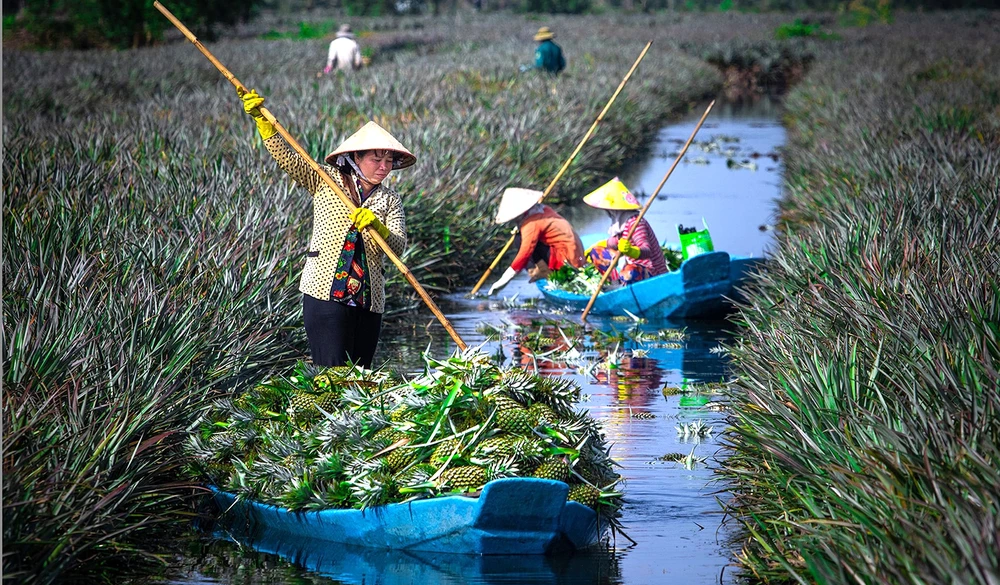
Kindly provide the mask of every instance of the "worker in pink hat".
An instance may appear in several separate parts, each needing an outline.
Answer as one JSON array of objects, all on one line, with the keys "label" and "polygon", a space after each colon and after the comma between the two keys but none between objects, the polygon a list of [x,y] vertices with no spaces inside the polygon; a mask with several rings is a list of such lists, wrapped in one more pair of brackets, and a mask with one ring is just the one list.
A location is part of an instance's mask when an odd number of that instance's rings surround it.
[{"label": "worker in pink hat", "polygon": [[530,266],[529,274],[532,281],[546,277],[550,270],[556,270],[567,264],[578,268],[584,265],[582,241],[570,223],[550,207],[541,203],[542,191],[519,188],[508,188],[503,193],[495,220],[498,225],[515,220],[518,224],[520,242],[516,256],[504,273],[489,289],[488,296],[503,288],[522,270]]},{"label": "worker in pink hat", "polygon": [[402,256],[407,240],[403,203],[399,194],[384,183],[391,171],[415,164],[416,157],[381,126],[371,120],[325,157],[325,170],[339,187],[352,198],[356,207],[353,212],[309,164],[284,141],[258,108],[265,100],[252,90],[242,96],[244,110],[253,117],[265,146],[282,169],[312,196],[312,234],[299,286],[303,296],[303,317],[313,363],[320,366],[334,366],[352,363],[370,368],[380,335],[385,299],[383,268],[384,253],[365,227],[372,226],[397,256]]},{"label": "worker in pink hat", "polygon": [[[610,267],[613,271],[608,278],[615,278],[618,284],[630,284],[654,276],[668,272],[665,258],[658,240],[651,226],[644,218],[640,220],[638,211],[641,207],[635,197],[619,179],[616,177],[583,198],[584,202],[593,207],[605,210],[613,222],[608,230],[609,238],[594,245],[587,252],[587,260],[592,263],[604,274]],[[625,258],[625,265],[620,269],[610,266],[616,250]],[[626,237],[634,224],[635,228],[630,238]]]}]

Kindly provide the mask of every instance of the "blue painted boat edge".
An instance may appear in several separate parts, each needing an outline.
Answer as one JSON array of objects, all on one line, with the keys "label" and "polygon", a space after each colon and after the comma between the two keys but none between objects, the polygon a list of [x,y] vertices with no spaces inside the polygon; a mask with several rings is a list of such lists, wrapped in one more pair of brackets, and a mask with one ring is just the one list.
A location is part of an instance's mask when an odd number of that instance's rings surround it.
[{"label": "blue painted boat edge", "polygon": [[599,539],[597,514],[587,506],[566,500],[567,483],[537,478],[505,478],[488,483],[478,498],[462,496],[448,496],[356,510],[293,511],[265,503],[237,499],[234,494],[212,488],[215,501],[229,521],[244,521],[288,534],[332,542],[387,549],[475,554],[549,554],[591,546]]},{"label": "blue painted boat edge", "polygon": [[[699,255],[689,259],[676,270],[624,287],[598,295],[590,313],[597,315],[626,315],[625,310],[644,318],[659,319],[702,317],[718,313],[727,309],[727,298],[733,293],[734,279],[744,280],[750,271],[764,262],[762,258],[731,256],[723,250]],[[544,279],[535,282],[538,289],[548,301],[556,305],[573,310],[583,310],[589,301],[589,297],[572,293],[559,289],[547,289],[548,281]],[[718,273],[717,277],[689,287],[684,281],[685,269],[693,265],[711,262],[717,265],[724,257],[729,266],[728,270],[713,269]]]}]

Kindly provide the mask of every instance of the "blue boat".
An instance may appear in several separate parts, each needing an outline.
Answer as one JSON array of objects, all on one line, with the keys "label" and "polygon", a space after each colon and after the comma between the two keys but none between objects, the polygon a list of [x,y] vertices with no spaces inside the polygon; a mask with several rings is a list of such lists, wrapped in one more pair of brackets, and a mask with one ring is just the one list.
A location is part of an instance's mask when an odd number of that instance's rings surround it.
[{"label": "blue boat", "polygon": [[[763,258],[734,257],[725,252],[708,252],[686,259],[677,270],[599,294],[589,314],[598,315],[625,316],[629,313],[647,319],[668,320],[720,318],[732,310],[732,301],[740,298],[739,289],[763,263]],[[548,281],[544,279],[535,282],[547,301],[560,307],[583,311],[591,297],[548,287]]]},{"label": "blue boat", "polygon": [[567,501],[568,485],[562,482],[536,478],[504,478],[487,483],[478,497],[448,496],[373,507],[364,510],[338,509],[315,511],[294,511],[263,503],[238,499],[231,493],[214,490],[213,499],[223,514],[219,521],[225,524],[242,524],[244,528],[292,537],[380,549],[484,555],[544,555],[583,549],[597,542],[600,534],[597,514],[590,508],[574,501]]},{"label": "blue boat", "polygon": [[620,582],[620,573],[613,553],[599,546],[565,555],[478,555],[401,550],[390,550],[331,543],[312,538],[291,535],[265,528],[249,531],[242,526],[211,527],[213,537],[238,544],[261,553],[276,555],[297,566],[345,585],[455,585],[459,583],[512,583],[538,585],[572,584],[577,585],[603,585]]}]

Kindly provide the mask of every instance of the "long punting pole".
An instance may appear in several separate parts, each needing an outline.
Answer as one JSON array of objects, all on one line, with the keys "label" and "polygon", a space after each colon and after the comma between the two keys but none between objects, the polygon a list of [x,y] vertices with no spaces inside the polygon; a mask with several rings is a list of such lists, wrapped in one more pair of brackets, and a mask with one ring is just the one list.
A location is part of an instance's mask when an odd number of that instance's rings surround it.
[{"label": "long punting pole", "polygon": [[[377,231],[370,225],[366,227],[371,236],[414,288],[461,349],[466,350],[467,346],[425,290]],[[289,133],[265,107],[261,106],[259,109],[262,115],[270,122],[284,139],[319,175],[342,201],[352,212],[356,207],[352,201],[335,182]],[[184,25],[158,1],[154,1],[154,6],[183,33],[185,37],[194,44],[237,89],[241,96],[248,89],[216,58],[212,55]]]},{"label": "long punting pole", "polygon": [[[669,169],[659,184],[654,192],[650,195],[635,221],[625,237],[630,239],[639,223],[661,189],[683,157],[699,130],[715,104],[715,100],[711,101],[692,133]],[[607,271],[603,273],[599,283],[582,314],[581,320],[586,321],[587,316],[600,292],[611,272],[617,264],[621,255],[621,251],[616,251]]]},{"label": "long punting pole", "polygon": [[[638,57],[588,131],[542,194],[538,201],[541,202],[552,190],[556,184],[594,132],[629,79],[650,48],[652,41],[649,40]],[[505,245],[469,294],[475,295],[514,241],[517,231],[516,227]]]}]

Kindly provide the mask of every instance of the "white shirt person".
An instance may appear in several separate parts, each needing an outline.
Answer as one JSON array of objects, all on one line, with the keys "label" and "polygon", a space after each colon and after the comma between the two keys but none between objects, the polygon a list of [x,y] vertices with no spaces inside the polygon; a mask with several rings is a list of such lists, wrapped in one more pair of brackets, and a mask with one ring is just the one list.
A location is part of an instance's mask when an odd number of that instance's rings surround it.
[{"label": "white shirt person", "polygon": [[324,73],[330,73],[334,67],[342,71],[349,71],[359,69],[362,64],[362,57],[359,45],[354,38],[350,25],[344,24],[340,26],[336,39],[330,42],[327,63],[324,69]]}]

